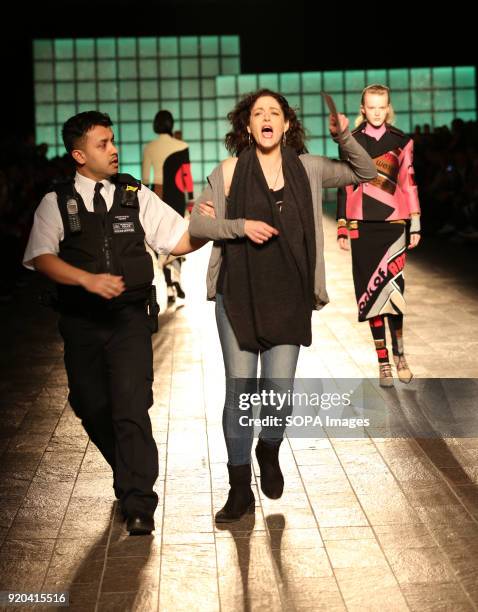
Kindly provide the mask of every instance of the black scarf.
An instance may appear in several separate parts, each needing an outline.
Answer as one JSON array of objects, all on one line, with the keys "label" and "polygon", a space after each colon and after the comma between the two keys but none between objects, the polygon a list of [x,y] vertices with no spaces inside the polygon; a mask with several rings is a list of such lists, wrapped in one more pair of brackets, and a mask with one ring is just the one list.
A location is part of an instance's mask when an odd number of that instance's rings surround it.
[{"label": "black scarf", "polygon": [[313,307],[315,260],[315,230],[311,190],[306,172],[295,151],[286,146],[282,151],[282,165],[285,182],[284,198],[281,213],[267,184],[254,148],[248,148],[240,154],[233,177],[227,208],[227,217],[263,221],[279,230],[279,234],[260,246],[247,238],[226,241],[225,254],[224,302],[227,314],[241,349],[254,351],[265,350],[277,345],[289,344],[310,346],[311,342],[311,315]]}]

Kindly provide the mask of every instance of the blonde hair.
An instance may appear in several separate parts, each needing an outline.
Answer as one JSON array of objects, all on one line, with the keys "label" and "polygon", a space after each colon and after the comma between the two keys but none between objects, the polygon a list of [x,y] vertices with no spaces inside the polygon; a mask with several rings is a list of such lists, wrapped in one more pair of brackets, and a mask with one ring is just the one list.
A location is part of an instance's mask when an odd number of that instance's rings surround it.
[{"label": "blonde hair", "polygon": [[[365,96],[367,93],[381,95],[387,95],[389,108],[385,121],[389,124],[393,124],[395,121],[395,112],[391,103],[390,96],[390,91],[388,87],[384,85],[378,84],[373,84],[364,88],[361,95],[361,107],[364,106]],[[355,126],[358,126],[366,120],[364,113],[360,110],[359,114],[355,120]]]}]

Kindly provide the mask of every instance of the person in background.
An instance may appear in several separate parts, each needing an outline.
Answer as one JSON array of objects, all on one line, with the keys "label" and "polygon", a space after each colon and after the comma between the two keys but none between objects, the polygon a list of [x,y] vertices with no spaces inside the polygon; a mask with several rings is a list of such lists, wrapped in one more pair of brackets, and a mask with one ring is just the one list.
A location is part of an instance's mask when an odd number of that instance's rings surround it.
[{"label": "person in background", "polygon": [[[160,110],[156,115],[153,122],[153,128],[158,137],[146,145],[144,149],[142,167],[142,180],[144,184],[151,185],[151,189],[162,199],[168,203],[178,214],[184,217],[187,203],[192,202],[193,198],[193,181],[191,173],[188,144],[175,136],[182,133],[177,131],[173,133],[174,119],[172,114],[167,110]],[[181,286],[180,277],[182,258],[169,258],[163,262],[163,270],[168,290],[168,302],[174,302],[176,296],[184,299],[185,294]]]}]

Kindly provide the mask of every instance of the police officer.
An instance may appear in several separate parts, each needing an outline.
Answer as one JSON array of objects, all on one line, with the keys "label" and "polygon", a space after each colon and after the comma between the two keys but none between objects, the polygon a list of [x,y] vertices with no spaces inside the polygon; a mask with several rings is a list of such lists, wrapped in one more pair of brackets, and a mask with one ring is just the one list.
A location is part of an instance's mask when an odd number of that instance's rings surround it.
[{"label": "police officer", "polygon": [[151,338],[154,322],[148,315],[153,276],[152,260],[145,248],[145,241],[156,253],[183,255],[200,247],[204,242],[193,241],[187,230],[187,222],[153,192],[130,176],[118,174],[118,154],[109,116],[94,110],[78,114],[65,122],[62,133],[65,147],[76,163],[76,175],[72,181],[47,194],[38,205],[23,264],[41,272],[57,283],[60,315],[59,328],[64,341],[64,356],[69,386],[69,402],[90,437],[113,469],[114,489],[131,535],[148,534],[154,530],[153,515],[159,499],[153,489],[158,473],[158,452],[153,436],[148,410],[152,404],[153,359]]}]

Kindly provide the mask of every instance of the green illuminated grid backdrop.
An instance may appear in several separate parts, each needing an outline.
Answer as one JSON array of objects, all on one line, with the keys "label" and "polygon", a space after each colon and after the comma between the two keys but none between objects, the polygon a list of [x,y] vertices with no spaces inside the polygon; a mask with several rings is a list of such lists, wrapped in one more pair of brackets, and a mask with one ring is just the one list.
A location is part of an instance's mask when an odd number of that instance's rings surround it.
[{"label": "green illuminated grid backdrop", "polygon": [[409,133],[416,124],[449,125],[454,118],[476,119],[475,67],[451,67],[244,75],[240,74],[239,38],[235,36],[189,36],[185,37],[36,40],[34,44],[36,119],[36,141],[49,144],[49,156],[62,155],[61,126],[70,115],[94,108],[109,113],[115,124],[116,138],[120,146],[121,170],[139,177],[141,173],[141,156],[144,145],[153,138],[152,119],[159,108],[168,108],[176,118],[175,128],[180,129],[190,148],[193,176],[198,190],[214,166],[227,155],[223,145],[223,138],[229,126],[225,118],[241,94],[263,86],[280,91],[298,111],[310,138],[307,143],[310,153],[336,156],[337,148],[328,135],[327,116],[319,91],[324,90],[332,94],[340,111],[347,113],[352,123],[357,113],[363,87],[376,81],[391,87],[397,127]]},{"label": "green illuminated grid backdrop", "polygon": [[34,44],[34,67],[36,110],[36,140],[49,144],[49,156],[63,155],[64,151],[61,136],[61,126],[68,117],[86,110],[97,109],[110,115],[115,125],[115,137],[120,146],[120,169],[140,178],[142,149],[147,142],[156,136],[151,128],[154,116],[161,107],[170,110],[175,118],[175,129],[181,129],[183,137],[189,144],[194,179],[200,183],[217,161],[219,153],[217,149],[215,79],[217,75],[240,74],[239,38],[235,36],[189,36],[185,37],[139,38],[114,38],[35,40]]}]

